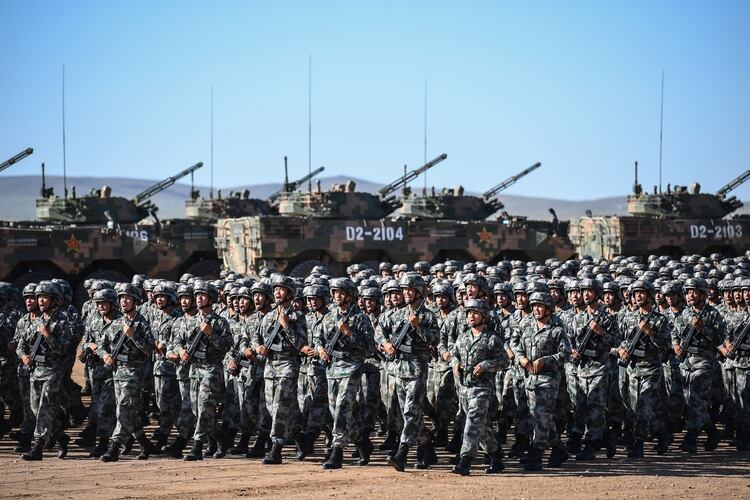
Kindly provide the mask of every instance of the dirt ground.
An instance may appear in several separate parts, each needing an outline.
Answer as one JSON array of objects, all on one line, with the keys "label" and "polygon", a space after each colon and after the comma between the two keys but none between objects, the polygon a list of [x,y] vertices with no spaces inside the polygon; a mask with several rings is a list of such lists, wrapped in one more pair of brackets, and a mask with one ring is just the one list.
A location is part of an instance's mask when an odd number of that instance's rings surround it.
[{"label": "dirt ground", "polygon": [[[325,471],[319,466],[322,459],[322,440],[317,443],[316,455],[300,463],[294,459],[292,446],[285,447],[284,464],[277,466],[263,466],[259,461],[236,457],[192,463],[154,456],[147,461],[136,461],[134,452],[111,465],[87,458],[88,451],[71,444],[69,456],[64,460],[56,459],[56,451],[46,452],[43,462],[25,462],[12,450],[16,443],[5,437],[0,442],[0,498],[32,497],[37,498],[192,498],[226,497],[301,498],[449,498],[453,499],[492,498],[542,499],[547,498],[706,498],[712,496],[727,498],[750,498],[750,453],[739,453],[724,443],[714,453],[702,452],[692,457],[678,451],[675,444],[669,454],[660,457],[653,453],[651,444],[647,444],[645,461],[628,461],[621,449],[613,460],[601,458],[595,463],[577,463],[572,459],[561,469],[525,475],[516,460],[506,459],[506,469],[502,474],[490,476],[484,474],[481,460],[476,461],[470,477],[461,477],[449,473],[448,454],[439,451],[440,463],[426,471],[409,470],[400,474],[385,463],[385,452],[376,451],[369,467],[358,467],[347,457],[343,470]],[[68,434],[74,438],[79,431],[69,430]],[[413,464],[414,451],[409,455]]]}]

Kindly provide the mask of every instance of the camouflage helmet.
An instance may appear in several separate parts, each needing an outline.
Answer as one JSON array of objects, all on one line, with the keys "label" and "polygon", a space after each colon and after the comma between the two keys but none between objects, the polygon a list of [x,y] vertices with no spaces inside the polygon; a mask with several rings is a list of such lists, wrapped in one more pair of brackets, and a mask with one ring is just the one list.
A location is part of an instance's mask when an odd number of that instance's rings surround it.
[{"label": "camouflage helmet", "polygon": [[385,294],[390,293],[396,291],[400,292],[400,288],[399,281],[395,279],[390,279],[384,283],[381,287],[381,291]]},{"label": "camouflage helmet", "polygon": [[375,287],[367,287],[362,290],[360,296],[363,298],[367,298],[375,300],[382,305],[383,301],[383,295],[379,288]]},{"label": "camouflage helmet", "polygon": [[94,279],[92,278],[88,278],[83,281],[83,286],[85,290],[89,291],[94,281]]},{"label": "camouflage helmet", "polygon": [[441,263],[438,263],[431,266],[430,271],[431,274],[436,274],[439,272],[444,272],[445,270],[445,265]]},{"label": "camouflage helmet", "polygon": [[548,285],[542,280],[537,280],[533,281],[526,282],[526,293],[531,294],[535,292],[549,293],[550,291]]},{"label": "camouflage helmet", "polygon": [[73,298],[73,291],[71,286],[66,280],[57,278],[53,278],[51,281],[57,284],[60,289],[61,293],[61,299],[67,302],[72,302]]},{"label": "camouflage helmet", "polygon": [[428,262],[424,261],[419,261],[415,263],[413,267],[415,272],[417,272],[422,275],[429,275],[430,273],[430,265]]},{"label": "camouflage helmet", "polygon": [[250,290],[252,294],[259,293],[264,295],[268,298],[272,300],[273,296],[272,288],[269,283],[264,282],[263,279],[255,282],[252,286]]},{"label": "camouflage helmet", "polygon": [[480,261],[476,263],[476,272],[482,272],[486,273],[487,272],[489,267],[490,267],[486,262]]},{"label": "camouflage helmet", "polygon": [[318,284],[311,284],[303,288],[303,295],[305,298],[312,297],[326,298],[329,294],[329,290],[326,286]]},{"label": "camouflage helmet", "polygon": [[550,294],[545,292],[533,292],[530,296],[529,300],[529,304],[533,306],[535,304],[541,304],[547,306],[551,311],[554,307],[554,303],[552,298]]},{"label": "camouflage helmet", "polygon": [[42,295],[50,297],[54,302],[59,302],[62,298],[62,293],[58,285],[51,281],[42,281],[35,287],[34,294],[37,297]]},{"label": "camouflage helmet", "polygon": [[617,283],[613,281],[607,281],[602,286],[602,296],[606,293],[612,293],[617,297],[621,299],[622,298],[620,289]]},{"label": "camouflage helmet", "polygon": [[156,283],[156,280],[150,279],[145,279],[143,282],[142,287],[144,291],[152,291]]},{"label": "camouflage helmet", "polygon": [[460,269],[456,266],[452,265],[446,265],[444,268],[444,272],[449,275],[457,272]]},{"label": "camouflage helmet", "polygon": [[171,282],[165,281],[160,281],[153,289],[153,293],[154,297],[160,296],[164,296],[168,298],[173,304],[177,304],[177,298],[176,291]]},{"label": "camouflage helmet", "polygon": [[146,280],[146,275],[142,274],[136,274],[132,277],[131,282],[131,284],[139,288],[144,288],[144,283]]},{"label": "camouflage helmet", "polygon": [[650,282],[643,280],[638,280],[634,281],[629,285],[629,289],[631,292],[642,291],[647,293],[652,296],[654,295],[655,291],[653,286]]},{"label": "camouflage helmet", "polygon": [[177,290],[177,297],[188,296],[192,297],[194,294],[194,290],[192,286],[188,284],[180,284]]},{"label": "camouflage helmet", "polygon": [[718,288],[720,292],[724,292],[731,291],[732,287],[732,280],[730,279],[722,279],[724,280],[720,280],[718,284]]},{"label": "camouflage helmet", "polygon": [[479,299],[468,299],[464,304],[464,308],[466,312],[473,311],[479,312],[481,314],[486,318],[488,315],[489,309],[486,301]]},{"label": "camouflage helmet", "polygon": [[243,298],[252,299],[252,292],[251,292],[249,287],[245,286],[239,286],[236,291],[236,296],[239,298]]},{"label": "camouflage helmet", "polygon": [[29,283],[25,286],[24,287],[22,291],[22,295],[25,299],[25,297],[35,296],[35,289],[37,285],[37,283],[33,282]]},{"label": "camouflage helmet", "polygon": [[382,272],[383,271],[392,271],[392,264],[388,262],[381,262],[378,267],[378,270]]},{"label": "camouflage helmet", "polygon": [[117,292],[113,289],[102,289],[95,292],[92,299],[95,302],[109,302],[113,304],[116,304],[118,300],[118,296]]},{"label": "camouflage helmet", "polygon": [[188,273],[184,273],[180,276],[179,281],[179,283],[184,284],[188,284],[191,278],[195,278],[194,274]]},{"label": "camouflage helmet", "polygon": [[400,279],[399,283],[399,287],[403,289],[406,288],[412,288],[416,290],[421,294],[424,295],[426,285],[424,280],[422,276],[418,274],[414,273],[407,273]]},{"label": "camouflage helmet", "polygon": [[329,288],[332,293],[335,290],[339,290],[344,292],[352,297],[356,297],[358,292],[357,287],[351,279],[343,277],[339,278],[335,278],[332,280],[330,282]]},{"label": "camouflage helmet", "polygon": [[674,280],[669,282],[662,285],[660,291],[664,295],[679,294],[683,294],[683,289],[681,281]]},{"label": "camouflage helmet", "polygon": [[311,273],[311,274],[316,273],[323,275],[327,275],[331,274],[330,270],[327,266],[323,265],[317,265],[312,268]]},{"label": "camouflage helmet", "polygon": [[218,300],[219,296],[218,292],[215,286],[212,282],[203,280],[196,280],[193,287],[194,295],[196,296],[201,293],[208,295],[210,301],[215,302]]},{"label": "camouflage helmet", "polygon": [[696,289],[704,293],[708,293],[708,284],[705,279],[701,278],[691,278],[686,280],[683,288],[686,292],[691,289]]},{"label": "camouflage helmet", "polygon": [[741,288],[742,290],[746,290],[750,289],[750,278],[743,278],[741,281]]},{"label": "camouflage helmet", "polygon": [[476,264],[472,262],[463,265],[462,270],[466,273],[475,273],[476,271]]},{"label": "camouflage helmet", "polygon": [[439,280],[432,284],[431,289],[433,296],[443,295],[448,297],[452,299],[455,295],[452,285],[447,281]]},{"label": "camouflage helmet", "polygon": [[133,298],[136,303],[141,303],[141,292],[136,286],[129,283],[122,283],[114,290],[116,290],[118,297],[125,296],[129,296]]},{"label": "camouflage helmet", "polygon": [[271,284],[272,288],[281,287],[286,288],[292,295],[296,295],[297,285],[293,278],[286,276],[282,274],[276,273],[271,276]]},{"label": "camouflage helmet", "polygon": [[512,285],[512,291],[514,296],[518,294],[522,294],[526,295],[527,293],[526,289],[527,283],[528,282],[522,281],[515,281]]},{"label": "camouflage helmet", "polygon": [[586,278],[580,280],[579,285],[581,291],[586,290],[593,290],[598,298],[602,296],[602,288],[600,283],[594,279]]},{"label": "camouflage helmet", "polygon": [[505,295],[510,298],[513,298],[513,288],[511,284],[507,282],[499,283],[494,285],[493,290],[493,295]]},{"label": "camouflage helmet", "polygon": [[564,284],[564,289],[566,293],[573,291],[580,291],[581,289],[578,280],[574,279],[570,279]]},{"label": "camouflage helmet", "polygon": [[228,296],[232,299],[239,297],[239,290],[244,286],[240,284],[238,284],[236,280],[235,282],[231,284],[231,287],[229,291],[224,293]]}]

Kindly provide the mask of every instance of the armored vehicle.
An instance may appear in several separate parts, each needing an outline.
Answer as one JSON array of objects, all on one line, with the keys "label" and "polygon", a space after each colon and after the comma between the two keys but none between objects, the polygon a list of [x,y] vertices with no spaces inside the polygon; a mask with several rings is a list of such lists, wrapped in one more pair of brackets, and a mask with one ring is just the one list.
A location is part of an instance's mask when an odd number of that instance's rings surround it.
[{"label": "armored vehicle", "polygon": [[[67,195],[59,197],[44,185],[43,175],[42,197],[36,202],[38,221],[0,222],[0,280],[11,281],[19,285],[53,277],[65,278],[75,286],[87,278],[98,277],[119,281],[129,280],[135,272],[155,277],[177,279],[184,272],[207,276],[218,275],[219,266],[213,242],[213,227],[209,224],[179,219],[160,221],[156,216],[157,209],[149,199],[203,165],[199,163],[183,171],[151,186],[131,199],[111,195],[111,189],[106,186],[85,196]],[[79,288],[76,292],[78,301],[84,292]]]},{"label": "armored vehicle", "polygon": [[580,255],[609,258],[619,255],[637,255],[662,254],[677,257],[690,254],[710,254],[715,252],[730,256],[740,255],[750,247],[750,216],[733,214],[744,204],[735,197],[726,197],[730,192],[750,178],[750,170],[745,172],[714,193],[702,193],[700,184],[696,183],[690,186],[667,186],[666,192],[659,192],[655,187],[653,193],[644,192],[638,181],[638,167],[636,162],[633,192],[627,199],[628,215],[586,216],[570,222],[570,237]]},{"label": "armored vehicle", "polygon": [[544,221],[463,219],[420,216],[398,212],[406,203],[393,195],[400,189],[406,189],[405,198],[410,196],[407,186],[410,181],[448,157],[443,155],[404,175],[375,193],[357,192],[355,183],[349,182],[323,193],[320,189],[311,192],[281,193],[279,200],[279,215],[275,215],[222,219],[217,222],[216,242],[219,255],[229,269],[243,273],[257,273],[262,267],[271,267],[295,276],[304,276],[317,264],[327,264],[335,273],[342,273],[349,263],[364,263],[373,267],[380,261],[412,263],[419,260],[436,262],[451,259],[467,261],[480,260],[494,262],[504,258],[542,260],[553,257],[564,259],[573,256],[573,248],[566,239],[553,235],[552,224]]}]

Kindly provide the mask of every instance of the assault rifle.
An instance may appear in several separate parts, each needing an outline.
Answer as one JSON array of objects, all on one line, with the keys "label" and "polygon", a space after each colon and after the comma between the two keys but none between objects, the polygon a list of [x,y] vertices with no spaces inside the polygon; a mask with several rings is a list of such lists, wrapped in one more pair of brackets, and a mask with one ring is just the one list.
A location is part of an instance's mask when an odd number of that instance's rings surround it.
[{"label": "assault rifle", "polygon": [[190,357],[192,359],[200,344],[203,339],[204,335],[200,328],[200,324],[204,322],[208,322],[206,316],[202,312],[198,312],[198,317],[199,321],[198,326],[196,333],[190,341],[187,349],[187,353]]},{"label": "assault rifle", "polygon": [[735,339],[732,341],[732,345],[735,349],[727,356],[733,359],[737,356],[737,350],[747,339],[750,332],[750,321],[746,321],[742,329]]},{"label": "assault rifle", "polygon": [[[688,327],[685,333],[684,331],[683,341],[680,343],[681,355],[677,357],[680,362],[684,361],[687,355],[687,350],[692,342],[693,339],[698,331],[695,327],[691,322]],[[699,313],[697,317],[698,321],[702,320],[703,315],[706,310],[706,306],[704,303],[704,306]]]},{"label": "assault rifle", "polygon": [[[573,359],[573,364],[578,365],[581,363],[583,356],[584,351],[586,350],[591,340],[594,330],[590,326],[590,321],[585,327],[585,333],[582,342],[577,350],[581,357],[578,359]],[[598,323],[602,316],[606,310],[605,308],[595,314],[591,321]]]},{"label": "assault rifle", "polygon": [[[32,366],[37,357],[43,341],[44,341],[44,336],[41,332],[37,331],[35,335],[34,341],[29,355]],[[42,323],[47,329],[51,321],[51,316],[49,320],[45,320],[42,316]]]},{"label": "assault rifle", "polygon": [[[402,345],[405,340],[407,336],[413,329],[407,315],[405,322],[402,327],[399,331],[396,337],[392,342],[393,347],[398,351],[400,351],[409,354],[411,350],[409,347],[407,351],[407,347]],[[425,301],[423,300],[419,307],[415,312],[417,316],[421,310],[424,306]]]},{"label": "assault rifle", "polygon": [[[340,328],[336,326],[336,330],[327,345],[325,346],[324,350],[326,354],[329,358],[332,358],[332,355],[341,337],[342,333]],[[351,316],[354,310],[355,306],[352,302],[344,317],[340,320],[346,323]]]},{"label": "assault rifle", "polygon": [[[620,366],[627,367],[631,361],[633,353],[640,342],[643,336],[643,331],[640,327],[640,323],[633,329],[637,331],[634,336],[632,342],[628,346],[626,350],[628,357],[628,361],[618,360],[618,363]],[[648,324],[649,320],[655,311],[652,309],[645,318],[645,322]]]},{"label": "assault rifle", "polygon": [[[121,331],[119,336],[116,341],[114,347],[110,356],[113,360],[112,367],[113,371],[116,367],[117,363],[117,359],[120,354],[126,340],[127,336],[124,331]],[[125,324],[132,327],[134,325],[134,321],[126,317],[124,317]]]},{"label": "assault rifle", "polygon": [[[272,350],[272,346],[275,342],[278,336],[281,331],[281,324],[277,319],[273,329],[271,331],[268,336],[263,338],[265,345],[267,349]],[[291,302],[285,311],[285,315],[289,315],[293,307]]]}]

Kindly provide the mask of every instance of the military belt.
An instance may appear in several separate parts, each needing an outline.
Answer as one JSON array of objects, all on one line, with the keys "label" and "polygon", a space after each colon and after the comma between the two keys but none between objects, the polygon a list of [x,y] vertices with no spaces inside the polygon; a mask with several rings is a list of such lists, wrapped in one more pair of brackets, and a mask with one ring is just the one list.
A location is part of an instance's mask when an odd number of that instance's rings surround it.
[{"label": "military belt", "polygon": [[582,352],[583,355],[591,358],[598,357],[598,354],[596,350],[592,349],[588,349]]},{"label": "military belt", "polygon": [[692,346],[687,348],[687,352],[690,354],[695,355],[709,357],[712,355],[711,351]]},{"label": "military belt", "polygon": [[207,356],[205,351],[196,351],[195,353],[194,351],[193,357],[194,359],[202,361],[205,361]]},{"label": "military belt", "polygon": [[244,367],[246,368],[252,366],[252,362],[248,359],[244,358],[246,359],[241,359],[238,364],[240,367]]},{"label": "military belt", "polygon": [[644,349],[634,349],[632,353],[631,357],[644,358],[646,355],[646,353]]}]

